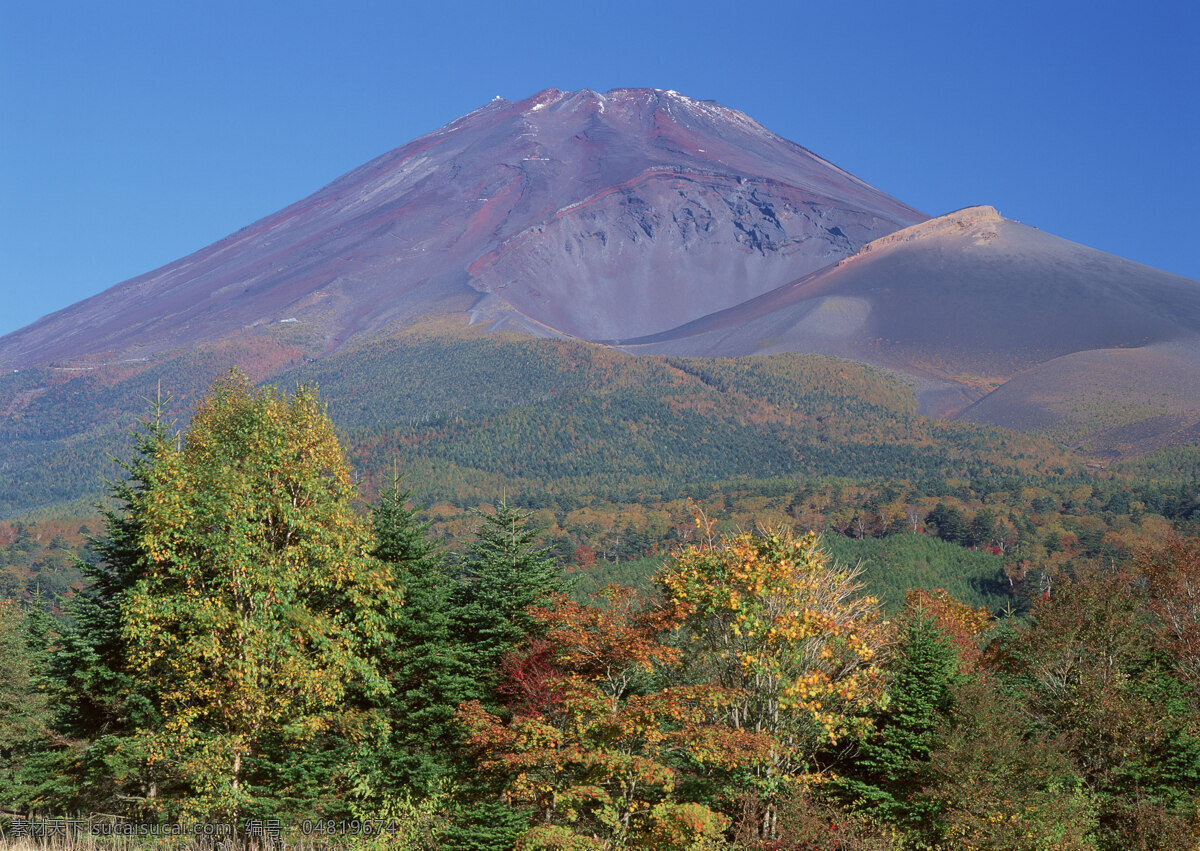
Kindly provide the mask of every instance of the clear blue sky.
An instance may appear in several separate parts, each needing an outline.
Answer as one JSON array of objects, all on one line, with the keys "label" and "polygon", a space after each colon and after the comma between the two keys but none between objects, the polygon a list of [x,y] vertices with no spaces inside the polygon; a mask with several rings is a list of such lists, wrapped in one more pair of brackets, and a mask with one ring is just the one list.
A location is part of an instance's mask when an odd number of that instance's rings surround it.
[{"label": "clear blue sky", "polygon": [[130,277],[183,256],[321,187],[343,173],[498,96],[517,100],[543,88],[664,87],[736,108],[907,203],[934,215],[977,203],[991,203],[1007,216],[1109,252],[1200,280],[1200,12],[1192,2],[860,2],[856,3],[573,0],[562,2],[307,2],[4,0],[0,19],[0,335]]}]

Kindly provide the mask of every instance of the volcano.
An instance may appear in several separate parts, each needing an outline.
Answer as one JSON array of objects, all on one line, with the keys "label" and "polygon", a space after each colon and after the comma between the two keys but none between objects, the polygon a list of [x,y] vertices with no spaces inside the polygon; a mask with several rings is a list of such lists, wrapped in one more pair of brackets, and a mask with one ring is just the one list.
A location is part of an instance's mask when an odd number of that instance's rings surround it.
[{"label": "volcano", "polygon": [[[658,334],[622,341],[632,352],[732,356],[788,351],[825,353],[896,369],[915,380],[923,414],[953,416],[985,395],[995,394],[968,414],[981,422],[1032,430],[1044,427],[1056,416],[1014,416],[1009,407],[1028,407],[1039,392],[1049,400],[1112,386],[1147,386],[1145,376],[1155,374],[1154,387],[1175,389],[1166,396],[1184,395],[1184,409],[1200,408],[1200,362],[1193,343],[1200,343],[1200,283],[1079,245],[1002,217],[992,206],[968,208],[906,228],[868,244],[852,256],[746,302]],[[1059,362],[1080,353],[1139,351],[1138,358],[1100,357],[1074,358],[1067,373]],[[1128,363],[1142,378],[1114,381],[1113,363]],[[1009,381],[1036,369],[1046,380]],[[1178,413],[1180,399],[1169,399],[1163,409]]]},{"label": "volcano", "polygon": [[[1193,442],[1200,426],[1200,283],[1074,244],[978,205],[932,219],[732,109],[665,90],[548,91],[520,101],[496,100],[365,165],[296,203],[174,263],[134,278],[0,339],[0,365],[10,372],[37,366],[95,370],[170,358],[205,347],[287,340],[291,354],[255,373],[265,379],[302,357],[319,361],[446,317],[482,329],[590,341],[641,354],[723,357],[784,352],[830,354],[898,371],[914,386],[922,413],[1048,434],[1093,452],[1141,452],[1168,443]],[[32,377],[12,391],[12,411],[44,389]]]},{"label": "volcano", "polygon": [[467,312],[475,319],[543,334],[605,339],[654,334],[745,301],[849,255],[871,241],[927,217],[731,109],[669,91],[625,89],[604,93],[548,90],[516,103],[499,99],[350,173],[307,198],[175,263],[134,278],[0,339],[0,364],[13,368],[86,357],[116,360],[246,334],[280,322],[302,323],[319,336],[321,352],[332,352],[351,340],[430,315]]}]

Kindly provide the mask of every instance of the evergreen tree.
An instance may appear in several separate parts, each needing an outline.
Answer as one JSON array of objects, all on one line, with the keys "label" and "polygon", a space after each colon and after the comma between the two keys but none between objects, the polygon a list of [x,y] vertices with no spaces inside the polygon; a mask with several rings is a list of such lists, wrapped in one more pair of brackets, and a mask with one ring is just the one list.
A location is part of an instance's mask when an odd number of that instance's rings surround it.
[{"label": "evergreen tree", "polygon": [[37,795],[40,778],[35,770],[44,740],[50,731],[51,712],[44,682],[39,675],[44,655],[38,648],[38,629],[32,613],[24,613],[14,601],[0,601],[0,809],[24,811],[39,809]]},{"label": "evergreen tree", "polygon": [[510,851],[528,828],[529,816],[526,811],[518,810],[498,801],[489,801],[455,811],[453,822],[441,838],[443,847],[449,851]]},{"label": "evergreen tree", "polygon": [[929,513],[926,522],[933,525],[939,538],[955,544],[966,545],[969,537],[969,527],[961,511],[940,501]]},{"label": "evergreen tree", "polygon": [[985,547],[991,545],[995,537],[997,522],[995,512],[987,508],[979,510],[969,524],[968,542],[973,546]]},{"label": "evergreen tree", "polygon": [[[927,815],[937,814],[923,825],[921,848],[1003,849],[1007,851],[1043,851],[1050,848],[1066,851],[1096,851],[1097,800],[1078,775],[1060,739],[1031,730],[1018,697],[984,673],[956,689],[951,713],[941,719],[934,733],[932,750],[922,769],[924,785],[917,797]],[[1180,848],[1188,846],[1168,841],[1158,844],[1119,846],[1123,848]]]},{"label": "evergreen tree", "polygon": [[256,390],[235,371],[216,383],[200,406],[185,437],[168,441],[161,397],[138,435],[125,480],[109,486],[115,505],[105,512],[105,533],[90,543],[97,560],[82,566],[90,584],[65,607],[72,621],[57,643],[51,667],[58,696],[59,761],[74,785],[54,790],[51,809],[224,818],[320,814],[345,796],[345,742],[355,741],[362,750],[380,742],[387,725],[380,712],[344,700],[352,687],[378,704],[388,688],[376,665],[399,594],[388,572],[370,556],[370,533],[351,507],[355,489],[331,424],[314,393],[303,388],[290,398],[271,389]]},{"label": "evergreen tree", "polygon": [[394,472],[389,486],[381,493],[379,502],[372,510],[372,526],[375,537],[373,555],[381,561],[417,575],[433,572],[448,576],[443,557],[429,536],[430,523],[417,520],[417,508],[411,504],[412,492],[402,488],[400,476]]},{"label": "evergreen tree", "polygon": [[375,538],[374,557],[392,568],[395,583],[405,589],[405,606],[394,611],[381,666],[392,687],[387,709],[391,730],[388,745],[375,762],[375,772],[369,783],[379,796],[389,792],[411,792],[425,797],[433,793],[439,779],[451,771],[460,734],[452,716],[460,703],[480,696],[461,647],[454,639],[452,614],[455,583],[444,558],[428,537],[428,522],[419,522],[410,501],[411,494],[403,489],[395,476],[371,514]]},{"label": "evergreen tree", "polygon": [[48,665],[57,708],[55,726],[60,747],[58,762],[42,754],[61,776],[44,776],[43,784],[60,809],[128,811],[121,803],[155,796],[156,784],[129,738],[137,727],[153,727],[159,720],[150,701],[127,667],[127,642],[121,631],[127,594],[147,567],[140,545],[145,504],[152,487],[152,471],[156,457],[166,449],[171,425],[163,420],[169,399],[159,393],[133,437],[133,455],[130,461],[118,461],[126,477],[106,484],[110,503],[102,507],[103,533],[89,540],[90,558],[78,564],[87,584],[63,606],[68,621]]},{"label": "evergreen tree", "polygon": [[539,633],[538,625],[525,610],[555,592],[565,592],[570,588],[546,548],[539,545],[537,532],[529,526],[530,513],[518,510],[502,500],[493,514],[479,514],[482,521],[463,566],[463,582],[458,592],[457,613],[459,636],[469,650],[473,676],[488,692],[494,686],[501,658],[529,636]]},{"label": "evergreen tree", "polygon": [[952,706],[954,690],[968,679],[959,671],[960,659],[949,638],[931,616],[918,609],[909,613],[903,630],[901,647],[887,692],[887,706],[878,717],[875,730],[861,741],[853,765],[836,784],[838,791],[853,801],[856,807],[887,822],[909,829],[928,831],[934,816],[927,803],[918,798],[938,723],[946,717]]}]

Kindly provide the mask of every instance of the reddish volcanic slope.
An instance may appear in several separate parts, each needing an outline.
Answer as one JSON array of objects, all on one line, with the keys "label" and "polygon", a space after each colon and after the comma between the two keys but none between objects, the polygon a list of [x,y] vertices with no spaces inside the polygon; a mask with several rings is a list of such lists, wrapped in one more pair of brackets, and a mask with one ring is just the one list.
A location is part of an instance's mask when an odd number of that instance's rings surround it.
[{"label": "reddish volcanic slope", "polygon": [[998,384],[1041,363],[1082,351],[1133,347],[1200,338],[1200,283],[1081,246],[1002,217],[991,207],[973,207],[919,224],[870,243],[855,255],[742,304],[657,334],[624,341],[633,351],[728,356],[783,351],[823,352],[898,369],[917,379],[925,412],[944,415],[956,412]]},{"label": "reddish volcanic slope", "polygon": [[20,367],[91,356],[105,361],[257,333],[291,319],[321,339],[326,352],[352,338],[428,315],[468,312],[477,320],[593,339],[628,338],[655,334],[749,300],[852,254],[868,242],[927,218],[735,111],[667,91],[628,89],[603,93],[548,90],[520,102],[498,100],[359,168],[311,196],[185,258],[123,283],[0,339],[0,365]]},{"label": "reddish volcanic slope", "polygon": [[661,90],[622,89],[605,93],[547,90],[520,102],[495,101],[336,180],[311,196],[171,265],[128,281],[0,339],[0,367],[20,368],[73,360],[108,363],[211,344],[300,340],[309,355],[332,354],[352,339],[368,341],[408,323],[436,316],[465,316],[485,329],[509,328],[615,344],[634,352],[724,356],[790,351],[832,354],[896,369],[914,380],[922,412],[1048,433],[1095,453],[1123,453],[1195,439],[1200,432],[1200,283],[1108,255],[1003,218],[991,207],[972,207],[932,220],[731,109]]}]

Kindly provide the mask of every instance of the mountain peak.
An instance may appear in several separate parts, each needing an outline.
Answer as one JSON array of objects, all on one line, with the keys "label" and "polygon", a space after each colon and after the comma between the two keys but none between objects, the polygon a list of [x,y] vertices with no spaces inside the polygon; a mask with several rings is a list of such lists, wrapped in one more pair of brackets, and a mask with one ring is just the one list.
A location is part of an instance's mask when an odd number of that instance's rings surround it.
[{"label": "mountain peak", "polygon": [[[960,209],[956,211],[924,221],[875,240],[863,247],[857,256],[861,256],[888,246],[942,234],[955,233],[974,228],[984,228],[1006,221],[992,205],[978,205]],[[849,262],[854,258],[847,258],[845,262]]]},{"label": "mountain peak", "polygon": [[[1038,422],[1039,388],[1049,382],[1064,400],[1085,380],[1104,393],[1112,371],[1124,370],[1126,387],[1158,374],[1154,396],[1195,384],[1200,354],[1200,285],[1105,254],[1003,218],[993,206],[973,206],[931,219],[735,110],[668,90],[618,88],[604,93],[547,89],[517,102],[499,98],[360,167],[301,200],[177,262],[127,281],[0,339],[0,365],[11,370],[73,360],[57,376],[119,363],[122,370],[162,368],[159,356],[200,347],[275,353],[278,362],[331,355],[351,341],[368,345],[410,324],[436,319],[637,346],[638,351],[683,355],[736,355],[791,351],[832,354],[897,369],[915,380],[922,410],[948,416],[991,391],[972,415],[1003,422]],[[1038,378],[992,388],[1036,369]],[[1144,425],[1157,441],[1166,426]],[[12,386],[42,379],[21,375]]]},{"label": "mountain peak", "polygon": [[0,362],[20,366],[84,356],[116,359],[135,347],[140,355],[216,339],[259,336],[286,319],[324,353],[354,337],[380,333],[397,324],[448,312],[480,317],[502,315],[532,330],[597,339],[626,338],[655,333],[732,305],[848,256],[867,243],[927,217],[732,109],[670,90],[620,88],[607,91],[546,89],[520,101],[498,99],[347,174],[317,192],[176,263],[126,282],[0,340]]}]

